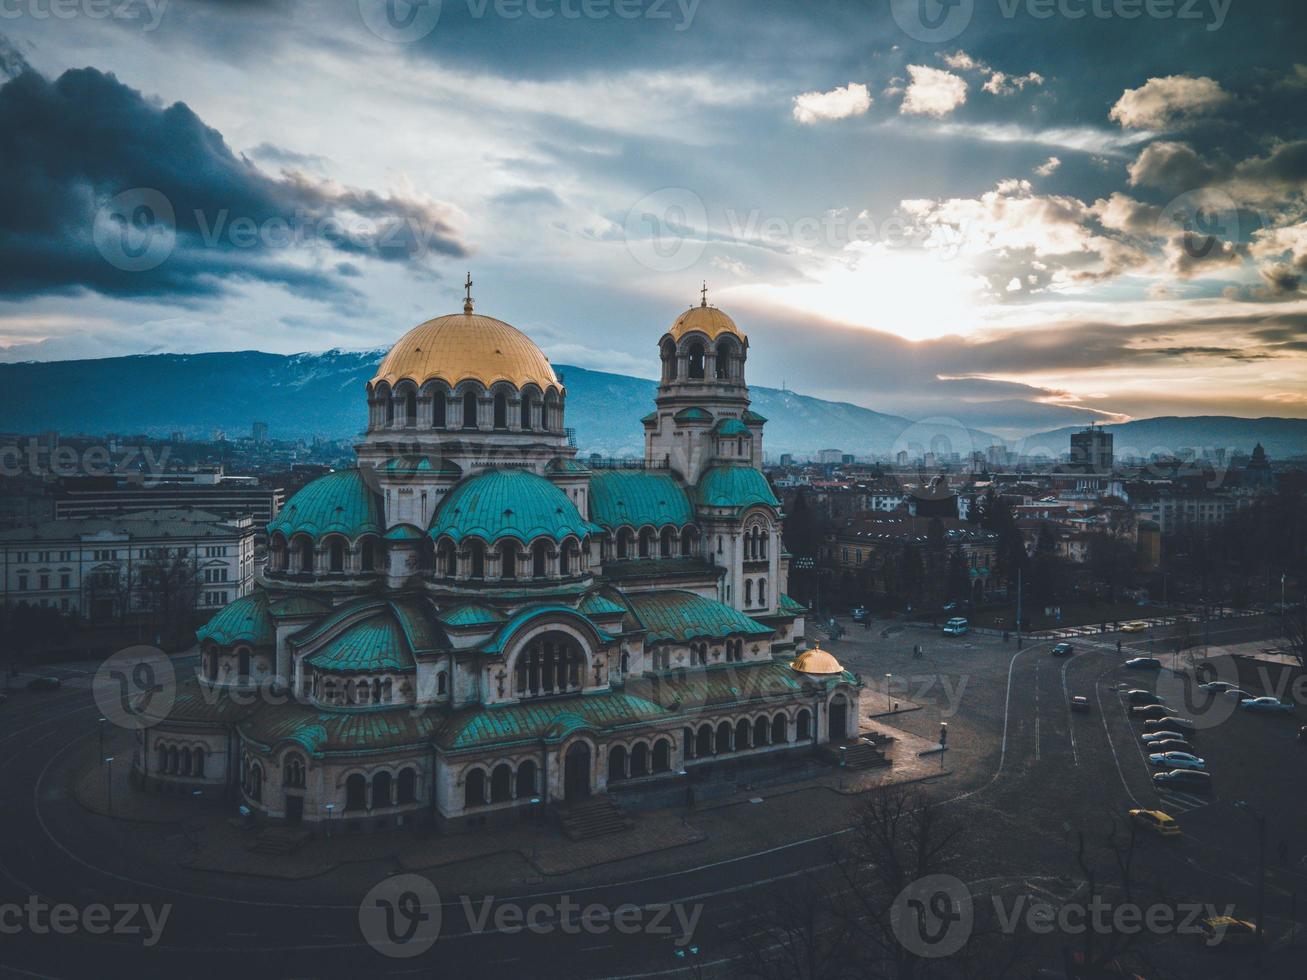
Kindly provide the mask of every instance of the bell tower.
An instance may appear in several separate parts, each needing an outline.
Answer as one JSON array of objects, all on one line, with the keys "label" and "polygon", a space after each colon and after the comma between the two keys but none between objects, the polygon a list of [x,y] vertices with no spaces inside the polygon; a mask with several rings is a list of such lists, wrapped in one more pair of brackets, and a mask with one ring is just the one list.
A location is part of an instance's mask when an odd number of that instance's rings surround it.
[{"label": "bell tower", "polygon": [[689,484],[696,484],[706,468],[723,463],[762,466],[762,417],[751,411],[745,375],[749,339],[726,313],[707,303],[707,284],[701,290],[700,303],[683,312],[659,341],[661,376],[654,412],[644,418],[647,466],[667,466]]}]

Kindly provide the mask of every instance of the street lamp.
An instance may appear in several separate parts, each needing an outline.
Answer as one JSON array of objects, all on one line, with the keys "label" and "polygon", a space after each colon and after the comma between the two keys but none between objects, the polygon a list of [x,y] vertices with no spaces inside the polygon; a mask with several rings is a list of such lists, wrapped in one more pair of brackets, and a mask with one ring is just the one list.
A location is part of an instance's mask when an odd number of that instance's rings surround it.
[{"label": "street lamp", "polygon": [[1264,968],[1265,891],[1266,873],[1266,815],[1244,800],[1236,800],[1234,806],[1251,814],[1258,823],[1259,867],[1256,933],[1257,955],[1259,971]]},{"label": "street lamp", "polygon": [[99,755],[103,758],[104,754],[103,750],[104,746],[104,725],[107,719],[104,717],[98,717],[98,724]]},{"label": "street lamp", "polygon": [[331,829],[332,817],[335,806],[334,802],[325,804],[325,808],[328,814],[326,835],[329,839],[331,836]]}]

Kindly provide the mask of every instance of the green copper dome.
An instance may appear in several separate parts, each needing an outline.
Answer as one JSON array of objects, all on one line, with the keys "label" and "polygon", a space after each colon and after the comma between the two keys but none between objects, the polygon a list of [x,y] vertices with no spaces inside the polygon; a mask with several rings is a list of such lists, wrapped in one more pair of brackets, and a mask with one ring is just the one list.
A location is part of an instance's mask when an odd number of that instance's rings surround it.
[{"label": "green copper dome", "polygon": [[778,509],[779,503],[766,478],[759,469],[745,465],[726,465],[709,468],[702,476],[694,492],[696,501],[700,506],[742,509],[759,504]]},{"label": "green copper dome", "polygon": [[609,529],[626,525],[638,527],[649,525],[659,528],[669,525],[679,528],[694,521],[688,498],[679,484],[666,472],[635,470],[601,470],[595,472],[590,481],[590,504],[593,520]]},{"label": "green copper dome", "polygon": [[429,531],[433,539],[448,536],[456,542],[468,537],[478,537],[490,543],[509,536],[525,544],[539,537],[548,537],[559,543],[568,536],[582,538],[598,529],[584,520],[566,494],[548,480],[524,470],[495,469],[487,471],[458,484],[441,504]]},{"label": "green copper dome", "polygon": [[235,600],[221,609],[203,626],[195,634],[201,643],[208,641],[223,646],[231,646],[237,643],[246,643],[259,646],[275,646],[275,628],[268,609],[268,596],[266,592],[259,590]]},{"label": "green copper dome", "polygon": [[352,539],[363,533],[383,533],[384,525],[379,497],[368,485],[357,468],[328,474],[313,481],[297,492],[268,525],[268,534],[281,533],[288,539],[298,533],[304,533],[318,539],[327,533],[338,532]]}]

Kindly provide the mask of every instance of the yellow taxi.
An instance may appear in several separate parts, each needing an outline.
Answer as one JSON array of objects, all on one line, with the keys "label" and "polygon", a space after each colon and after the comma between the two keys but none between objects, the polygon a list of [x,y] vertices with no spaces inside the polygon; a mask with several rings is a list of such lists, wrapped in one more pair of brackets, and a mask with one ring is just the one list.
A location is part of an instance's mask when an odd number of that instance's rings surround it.
[{"label": "yellow taxi", "polygon": [[1228,916],[1217,916],[1201,920],[1199,924],[1205,943],[1210,946],[1225,945],[1233,946],[1255,944],[1258,939],[1258,928],[1255,923]]},{"label": "yellow taxi", "polygon": [[1120,628],[1120,632],[1125,633],[1131,633],[1144,632],[1148,630],[1148,624],[1144,621],[1131,621],[1122,624]]},{"label": "yellow taxi", "polygon": [[1181,836],[1181,831],[1175,820],[1168,814],[1160,810],[1132,809],[1127,812],[1131,820],[1138,826],[1164,837]]}]

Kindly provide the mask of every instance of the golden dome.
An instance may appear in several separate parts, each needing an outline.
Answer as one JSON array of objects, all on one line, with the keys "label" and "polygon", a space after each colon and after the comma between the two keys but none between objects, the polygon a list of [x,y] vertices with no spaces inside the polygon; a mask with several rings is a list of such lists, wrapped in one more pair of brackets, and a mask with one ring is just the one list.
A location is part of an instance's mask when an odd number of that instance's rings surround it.
[{"label": "golden dome", "polygon": [[465,380],[474,379],[488,387],[498,381],[506,381],[520,388],[530,383],[546,388],[551,385],[561,390],[562,386],[546,356],[523,332],[500,320],[469,312],[443,316],[425,322],[412,329],[394,345],[382,362],[372,383],[386,382],[392,386],[402,379],[410,379],[420,386],[430,379],[441,379],[452,387]]},{"label": "golden dome", "polygon": [[705,305],[693,307],[681,314],[668,331],[674,340],[678,341],[686,334],[692,331],[702,332],[712,341],[724,334],[732,334],[743,340],[745,336],[730,317],[719,309]]},{"label": "golden dome", "polygon": [[834,656],[817,646],[800,654],[797,658],[790,663],[791,668],[799,672],[811,675],[832,675],[842,673],[844,669]]}]

